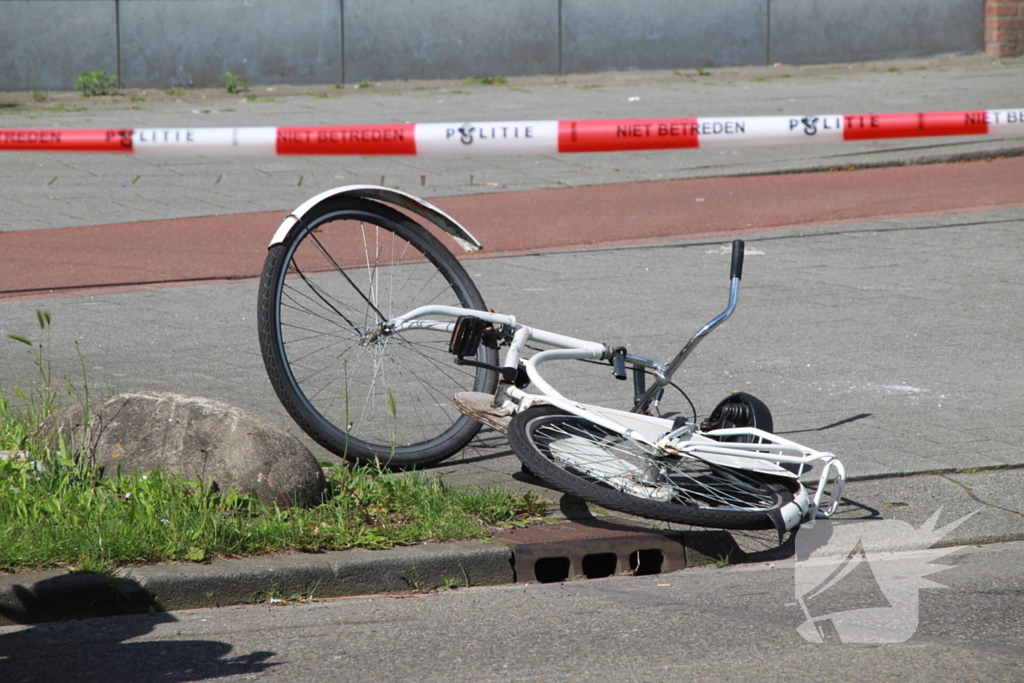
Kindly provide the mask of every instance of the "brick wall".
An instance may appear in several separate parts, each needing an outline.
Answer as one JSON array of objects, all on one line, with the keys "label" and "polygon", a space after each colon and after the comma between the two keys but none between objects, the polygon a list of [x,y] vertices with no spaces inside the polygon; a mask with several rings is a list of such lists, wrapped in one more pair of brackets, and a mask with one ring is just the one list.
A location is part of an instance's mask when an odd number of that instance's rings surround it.
[{"label": "brick wall", "polygon": [[985,15],[985,41],[987,54],[999,57],[1024,55],[1024,0],[986,0]]}]

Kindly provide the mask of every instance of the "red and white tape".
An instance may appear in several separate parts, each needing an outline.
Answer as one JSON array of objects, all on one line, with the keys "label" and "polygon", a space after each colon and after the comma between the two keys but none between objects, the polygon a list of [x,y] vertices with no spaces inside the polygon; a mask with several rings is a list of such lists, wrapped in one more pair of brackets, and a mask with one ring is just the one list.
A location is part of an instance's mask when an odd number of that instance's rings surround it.
[{"label": "red and white tape", "polygon": [[460,156],[541,154],[757,146],[960,135],[1024,135],[1024,108],[949,112],[797,116],[671,118],[657,119],[480,122],[289,127],[110,129],[0,129],[0,151],[89,152],[116,152],[153,155],[269,156],[278,155],[387,155]]}]

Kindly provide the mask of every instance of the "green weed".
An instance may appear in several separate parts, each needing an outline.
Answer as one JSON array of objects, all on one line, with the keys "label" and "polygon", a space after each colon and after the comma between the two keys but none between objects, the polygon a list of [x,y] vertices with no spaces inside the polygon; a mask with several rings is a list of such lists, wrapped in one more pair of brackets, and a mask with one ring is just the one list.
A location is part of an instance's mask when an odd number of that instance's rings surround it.
[{"label": "green weed", "polygon": [[81,91],[85,97],[108,95],[112,94],[118,86],[118,80],[117,76],[108,74],[102,70],[81,73],[75,82],[75,89]]},{"label": "green weed", "polygon": [[732,553],[730,550],[729,552],[712,556],[713,563],[718,568],[723,568],[732,565],[734,562]]},{"label": "green weed", "polygon": [[227,92],[231,94],[235,94],[248,91],[250,86],[249,80],[240,75],[236,75],[228,71],[219,77],[224,82]]},{"label": "green weed", "polygon": [[467,79],[467,82],[484,85],[505,84],[508,82],[507,78],[503,76],[495,76],[493,77],[476,77]]}]

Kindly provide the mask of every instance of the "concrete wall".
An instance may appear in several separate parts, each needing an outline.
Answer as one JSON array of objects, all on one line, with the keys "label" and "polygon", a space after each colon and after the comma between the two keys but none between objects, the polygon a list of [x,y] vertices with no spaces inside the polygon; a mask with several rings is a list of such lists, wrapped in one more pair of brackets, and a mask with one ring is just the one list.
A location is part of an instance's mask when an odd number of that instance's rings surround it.
[{"label": "concrete wall", "polygon": [[551,74],[559,73],[559,3],[555,0],[344,0],[344,71],[346,81],[477,77],[481,76]]},{"label": "concrete wall", "polygon": [[120,26],[121,77],[124,85],[141,87],[221,85],[220,76],[227,72],[248,77],[252,82],[309,83],[341,83],[341,3],[336,0],[123,0],[119,4]]},{"label": "concrete wall", "polygon": [[76,78],[83,72],[101,70],[116,75],[118,66],[116,3],[112,0],[52,0],[45,2],[21,0],[0,1],[0,90],[72,89]]},{"label": "concrete wall", "polygon": [[646,0],[632,3],[621,0],[562,0],[562,65],[565,73],[616,70],[626,68],[653,69],[764,64],[767,52],[768,1],[764,0]]},{"label": "concrete wall", "polygon": [[461,78],[477,76],[547,74],[633,69],[675,69],[716,66],[849,61],[978,52],[985,49],[985,0],[627,0],[0,0],[0,90],[70,89],[81,72],[99,70],[118,75],[124,87],[219,86],[222,73],[229,71],[257,83],[334,83],[411,78]]},{"label": "concrete wall", "polygon": [[984,2],[971,0],[771,0],[771,51],[768,61],[799,64],[906,58],[952,53],[970,53],[984,51]]}]

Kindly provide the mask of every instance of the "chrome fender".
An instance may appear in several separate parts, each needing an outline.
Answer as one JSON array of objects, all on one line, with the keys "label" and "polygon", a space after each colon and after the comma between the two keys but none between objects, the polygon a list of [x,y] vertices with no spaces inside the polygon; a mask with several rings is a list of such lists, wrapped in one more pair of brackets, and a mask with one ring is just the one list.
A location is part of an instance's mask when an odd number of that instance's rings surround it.
[{"label": "chrome fender", "polygon": [[482,245],[469,231],[447,214],[431,204],[410,194],[386,187],[367,185],[350,185],[327,190],[307,200],[286,217],[272,237],[270,247],[282,242],[292,228],[302,219],[305,214],[322,202],[341,196],[348,196],[376,201],[385,204],[391,204],[419,215],[432,223],[448,234],[468,253],[473,253],[482,249]]}]

